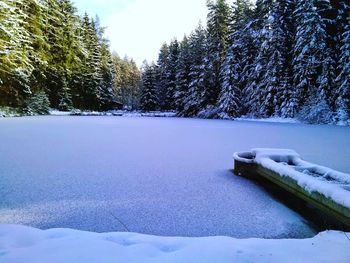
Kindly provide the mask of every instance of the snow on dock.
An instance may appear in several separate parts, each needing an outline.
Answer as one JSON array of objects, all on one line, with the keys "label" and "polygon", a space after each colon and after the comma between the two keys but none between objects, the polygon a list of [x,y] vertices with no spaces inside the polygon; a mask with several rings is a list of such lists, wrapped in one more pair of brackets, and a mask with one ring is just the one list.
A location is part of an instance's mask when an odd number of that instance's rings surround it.
[{"label": "snow on dock", "polygon": [[350,226],[350,175],[348,174],[333,170],[329,168],[304,161],[295,151],[284,149],[268,149],[258,148],[245,153],[234,153],[235,165],[235,170],[237,174],[258,174],[279,185],[303,199],[315,205],[323,210],[339,219],[345,224]]}]

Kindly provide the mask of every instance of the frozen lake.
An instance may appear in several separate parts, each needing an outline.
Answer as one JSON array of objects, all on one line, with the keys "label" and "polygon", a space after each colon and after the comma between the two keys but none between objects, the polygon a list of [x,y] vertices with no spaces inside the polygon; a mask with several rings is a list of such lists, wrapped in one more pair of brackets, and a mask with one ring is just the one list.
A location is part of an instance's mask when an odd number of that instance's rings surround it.
[{"label": "frozen lake", "polygon": [[315,232],[302,217],[277,201],[260,186],[248,180],[234,176],[230,170],[233,165],[232,154],[236,151],[243,151],[258,147],[293,148],[307,160],[350,173],[350,129],[343,127],[290,124],[262,123],[236,121],[184,119],[108,117],[27,117],[0,119],[0,223],[23,224],[41,228],[73,228],[98,232],[125,231],[171,236],[195,236],[226,235],[240,238],[255,237],[309,237]]}]

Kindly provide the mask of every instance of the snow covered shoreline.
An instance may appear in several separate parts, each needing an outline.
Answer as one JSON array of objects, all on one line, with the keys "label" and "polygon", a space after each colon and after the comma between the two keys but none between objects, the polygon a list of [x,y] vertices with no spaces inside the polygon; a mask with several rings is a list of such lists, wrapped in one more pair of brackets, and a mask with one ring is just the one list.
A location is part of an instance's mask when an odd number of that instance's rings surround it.
[{"label": "snow covered shoreline", "polygon": [[[178,117],[176,112],[165,112],[157,111],[151,112],[131,111],[117,110],[105,112],[72,110],[74,111],[62,111],[51,109],[48,115],[53,116],[112,116],[135,117]],[[218,118],[224,120],[255,122],[270,123],[278,123],[297,124],[301,124],[305,123],[295,118],[282,118],[278,117],[262,118],[238,117],[240,118]],[[0,109],[0,117],[22,117],[27,116],[13,110],[9,112],[9,111]],[[348,122],[331,123],[325,125],[350,126],[350,119]],[[202,119],[208,119],[207,117]]]},{"label": "snow covered shoreline", "polygon": [[87,111],[80,111],[78,110],[74,111],[70,111],[64,112],[55,110],[51,110],[50,113],[51,116],[113,116],[134,117],[176,117],[176,113],[174,112],[162,112],[158,111],[150,112],[130,111],[126,111],[118,110],[105,112]]},{"label": "snow covered shoreline", "polygon": [[0,262],[5,263],[15,262],[20,263],[60,262],[64,263],[95,262],[210,262],[339,262],[349,262],[350,254],[350,233],[331,231],[323,232],[312,238],[308,239],[238,239],[227,237],[208,237],[198,238],[164,237],[151,236],[134,233],[96,233],[65,229],[55,229],[43,230],[17,225],[0,225]]}]

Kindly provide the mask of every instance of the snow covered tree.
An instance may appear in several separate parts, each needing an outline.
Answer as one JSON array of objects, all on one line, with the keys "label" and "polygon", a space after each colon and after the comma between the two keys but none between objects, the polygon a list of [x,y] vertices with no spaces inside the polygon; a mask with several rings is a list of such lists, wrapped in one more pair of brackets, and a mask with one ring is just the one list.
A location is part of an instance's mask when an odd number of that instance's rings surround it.
[{"label": "snow covered tree", "polygon": [[22,0],[2,0],[0,4],[1,11],[0,16],[0,104],[8,106],[21,107],[24,100],[31,95],[30,81],[30,77],[34,68],[31,59],[31,55],[32,47],[30,46],[31,38],[27,23],[28,16],[25,12],[26,1]]},{"label": "snow covered tree", "polygon": [[116,95],[116,99],[127,109],[137,109],[139,105],[139,89],[141,78],[141,74],[136,64],[133,60],[126,57],[122,60],[118,55],[114,54],[112,55],[113,65],[115,70],[114,87],[114,92]]},{"label": "snow covered tree", "polygon": [[237,0],[232,8],[231,29],[230,46],[227,51],[225,59],[221,67],[220,76],[220,82],[221,90],[218,102],[218,115],[222,118],[228,118],[237,117],[241,114],[242,106],[241,102],[242,96],[242,91],[241,82],[243,67],[242,69],[244,58],[242,56],[244,48],[244,43],[242,38],[243,30],[242,30],[247,22],[248,15],[250,8],[249,2],[245,0]]},{"label": "snow covered tree", "polygon": [[239,55],[236,53],[237,49],[238,43],[234,43],[226,56],[224,63],[221,70],[221,87],[222,87],[218,103],[219,112],[218,113],[220,117],[225,118],[239,117],[241,108],[240,102],[241,96],[241,91],[239,85],[240,75],[241,71],[241,67]]},{"label": "snow covered tree", "polygon": [[142,79],[141,97],[140,100],[140,108],[144,111],[152,111],[156,110],[158,105],[156,91],[157,79],[156,66],[153,64],[149,65],[147,63],[144,67]]},{"label": "snow covered tree", "polygon": [[292,22],[292,15],[296,4],[292,0],[286,1],[278,0],[273,3],[270,15],[267,19],[265,29],[268,33],[264,43],[263,44],[266,59],[263,66],[265,74],[260,82],[260,86],[262,99],[259,111],[259,116],[269,117],[275,115],[279,115],[285,117],[294,117],[296,110],[294,91],[291,84],[292,78],[292,64],[291,66],[294,34],[294,30]]},{"label": "snow covered tree", "polygon": [[337,94],[338,96],[336,100],[337,112],[337,119],[342,122],[349,121],[350,117],[350,6],[344,3],[344,10],[347,14],[346,18],[348,23],[344,23],[344,28],[343,33],[341,37],[340,58],[339,63],[339,69],[340,73],[336,79],[337,87]]},{"label": "snow covered tree", "polygon": [[315,94],[314,96],[310,96],[303,107],[301,109],[298,114],[298,119],[301,120],[306,123],[313,124],[329,124],[332,120],[332,115],[331,110],[327,102],[327,101],[326,95],[322,89],[321,93]]},{"label": "snow covered tree", "polygon": [[207,21],[207,56],[204,62],[205,78],[205,89],[202,95],[205,106],[211,106],[216,105],[221,89],[220,84],[220,70],[225,57],[228,45],[229,31],[229,22],[230,8],[225,0],[217,0],[214,2],[209,0],[207,5],[209,10]]},{"label": "snow covered tree", "polygon": [[79,74],[79,79],[77,80],[79,88],[75,95],[75,103],[79,108],[91,110],[100,110],[101,108],[105,109],[107,104],[113,103],[113,90],[112,86],[114,82],[114,74],[110,56],[107,44],[102,41],[104,40],[99,38],[99,33],[101,29],[97,27],[94,20],[89,18],[87,14],[85,14],[82,23],[82,36],[85,52],[84,56],[82,58],[82,66],[81,71]]},{"label": "snow covered tree", "polygon": [[50,46],[44,34],[45,30],[45,21],[48,19],[47,16],[46,6],[42,2],[38,0],[27,0],[23,9],[27,16],[26,22],[26,28],[30,35],[30,42],[26,44],[29,45],[31,50],[30,55],[31,64],[33,65],[33,69],[32,73],[30,77],[30,85],[32,93],[35,94],[45,90],[46,79],[45,72],[48,65],[47,60],[49,56],[49,50]]},{"label": "snow covered tree", "polygon": [[206,33],[202,25],[199,25],[194,32],[190,35],[189,40],[189,48],[191,63],[189,74],[190,79],[188,92],[185,97],[184,104],[184,108],[180,115],[185,116],[196,116],[202,108],[203,104],[201,93],[206,89],[205,84],[204,75],[205,77],[204,68],[204,64],[206,53]]},{"label": "snow covered tree", "polygon": [[167,43],[164,43],[161,48],[159,54],[157,64],[157,79],[158,77],[157,85],[157,91],[158,101],[160,109],[165,109],[167,105],[167,99],[168,77],[169,55],[169,47]]},{"label": "snow covered tree", "polygon": [[176,90],[174,95],[175,103],[175,107],[177,112],[182,112],[184,109],[184,104],[186,96],[188,93],[189,86],[190,82],[190,70],[192,61],[191,60],[190,51],[190,47],[188,37],[187,39],[186,35],[181,43],[179,55],[176,72],[177,72],[176,77]]},{"label": "snow covered tree", "polygon": [[177,66],[180,49],[179,48],[179,44],[177,40],[173,40],[168,46],[166,43],[162,45],[159,55],[157,65],[158,80],[157,89],[158,98],[159,104],[159,108],[162,110],[175,110],[175,102],[176,82]]},{"label": "snow covered tree", "polygon": [[168,64],[166,70],[167,85],[166,87],[165,106],[164,110],[174,110],[175,108],[175,100],[176,84],[177,66],[179,55],[179,44],[177,40],[176,39],[170,43],[169,48],[169,53]]},{"label": "snow covered tree", "polygon": [[102,50],[102,80],[100,94],[100,104],[99,109],[104,111],[113,109],[115,104],[116,104],[116,96],[113,89],[114,85],[114,81],[116,72],[113,63],[111,55],[109,49],[108,45],[104,44],[103,43]]},{"label": "snow covered tree", "polygon": [[25,104],[26,104],[24,111],[26,114],[31,115],[35,115],[39,114],[40,115],[44,115],[49,113],[49,109],[50,103],[48,98],[45,92],[43,91],[39,91],[36,93],[28,99],[27,100]]},{"label": "snow covered tree", "polygon": [[327,35],[322,18],[318,12],[314,3],[314,0],[310,1],[303,0],[298,2],[296,13],[297,28],[296,35],[294,53],[294,58],[293,62],[294,66],[294,84],[297,89],[299,101],[299,106],[304,105],[306,101],[310,101],[309,97],[313,95],[322,93],[326,94],[326,90],[320,90],[320,81],[319,77],[322,72],[322,64],[325,59],[325,51],[327,48]]},{"label": "snow covered tree", "polygon": [[78,55],[82,44],[79,40],[77,32],[77,29],[79,25],[79,19],[75,14],[76,10],[70,0],[54,1],[56,0],[45,0],[48,14],[46,24],[47,31],[46,36],[50,45],[50,56],[48,59],[48,68],[46,73],[48,93],[52,107],[59,108],[63,110],[70,109],[72,106],[70,81],[72,72],[76,64],[79,63],[79,59]]},{"label": "snow covered tree", "polygon": [[264,90],[263,81],[266,74],[266,66],[268,62],[269,55],[268,53],[269,49],[268,45],[269,29],[268,20],[270,16],[272,7],[271,0],[258,0],[256,3],[256,7],[252,16],[251,20],[247,25],[247,30],[252,38],[245,43],[250,44],[249,51],[250,55],[253,58],[249,64],[244,67],[243,79],[245,80],[246,85],[244,89],[245,103],[245,112],[255,116],[259,116],[261,112],[259,111],[264,100]]}]

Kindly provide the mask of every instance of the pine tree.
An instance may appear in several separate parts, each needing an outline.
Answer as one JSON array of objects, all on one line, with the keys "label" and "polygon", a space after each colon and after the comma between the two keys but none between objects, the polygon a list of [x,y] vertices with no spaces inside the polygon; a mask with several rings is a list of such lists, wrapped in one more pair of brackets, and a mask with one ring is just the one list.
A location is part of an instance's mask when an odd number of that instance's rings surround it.
[{"label": "pine tree", "polygon": [[324,37],[326,33],[322,24],[322,20],[315,7],[314,0],[310,1],[303,0],[298,2],[296,13],[297,28],[294,52],[294,83],[298,90],[298,96],[302,106],[309,95],[309,90],[316,91],[317,89],[317,78],[323,58],[322,54],[324,49],[326,48],[326,43]]},{"label": "pine tree", "polygon": [[273,3],[270,16],[268,17],[266,30],[268,30],[268,34],[264,44],[262,45],[266,48],[265,53],[267,60],[265,60],[264,68],[265,74],[260,84],[262,99],[262,103],[259,110],[259,116],[269,117],[275,115],[279,115],[285,117],[294,117],[296,109],[295,100],[293,93],[292,87],[290,84],[292,77],[292,67],[291,63],[294,34],[294,29],[291,21],[295,6],[293,1],[286,1],[278,0]]},{"label": "pine tree", "polygon": [[205,106],[216,105],[221,89],[220,84],[220,70],[226,54],[228,44],[229,32],[229,19],[230,9],[225,0],[216,0],[215,2],[209,1],[207,5],[209,10],[207,21],[208,21],[207,28],[207,55],[204,62],[205,78],[205,89],[202,95]]},{"label": "pine tree", "polygon": [[30,79],[34,67],[30,58],[31,46],[31,39],[27,21],[28,15],[24,10],[26,5],[24,0],[5,0],[0,3],[1,10],[2,10],[0,18],[0,54],[0,104],[8,106],[21,107],[24,100],[28,98],[31,94]]},{"label": "pine tree", "polygon": [[336,101],[337,111],[337,120],[344,122],[350,120],[350,15],[350,5],[343,3],[343,12],[347,14],[346,21],[343,25],[344,25],[343,33],[341,37],[340,57],[339,64],[339,74],[336,79],[337,87],[337,97]]},{"label": "pine tree", "polygon": [[239,87],[239,84],[241,68],[240,59],[235,51],[237,51],[237,46],[233,45],[227,55],[221,70],[221,85],[222,89],[219,98],[218,106],[219,108],[219,116],[223,118],[231,118],[240,116],[241,107],[240,103],[241,95],[241,91]]},{"label": "pine tree", "polygon": [[104,44],[102,47],[102,80],[100,94],[100,110],[109,110],[113,109],[116,104],[116,97],[113,89],[115,76],[116,72],[114,67],[108,45]]},{"label": "pine tree", "polygon": [[82,73],[81,76],[80,91],[78,94],[78,102],[80,97],[81,104],[80,108],[91,110],[99,110],[101,106],[101,100],[103,80],[103,75],[102,68],[103,70],[102,55],[102,44],[98,37],[98,29],[95,24],[94,20],[90,19],[86,13],[83,18],[82,24],[83,30],[82,34],[86,52],[83,61]]},{"label": "pine tree", "polygon": [[269,27],[267,23],[271,13],[272,4],[272,0],[258,0],[251,20],[247,25],[247,32],[249,32],[251,39],[246,42],[249,46],[249,53],[252,58],[251,62],[244,67],[244,71],[243,78],[246,85],[244,89],[244,96],[246,97],[245,106],[245,112],[249,114],[262,117],[260,109],[264,100],[264,85],[263,81],[266,74],[266,66],[268,62],[268,50]]},{"label": "pine tree", "polygon": [[142,111],[153,111],[157,109],[157,105],[156,86],[157,84],[156,67],[154,64],[150,65],[145,64],[144,69],[142,80],[143,80],[141,92],[140,106]]},{"label": "pine tree", "polygon": [[135,62],[131,58],[131,61],[127,56],[123,59],[119,58],[120,57],[113,53],[112,58],[115,71],[114,86],[114,93],[116,94],[116,98],[125,108],[130,110],[133,109],[137,109],[139,105],[139,89],[141,78],[141,74]]},{"label": "pine tree", "polygon": [[72,107],[72,101],[71,80],[74,73],[80,66],[80,54],[83,50],[82,43],[79,37],[78,28],[80,26],[78,16],[75,14],[76,10],[70,0],[63,0],[59,1],[51,0],[45,0],[47,11],[46,32],[46,36],[50,45],[50,56],[48,60],[48,67],[46,75],[48,92],[51,104],[52,107],[67,110]]},{"label": "pine tree", "polygon": [[190,61],[192,61],[189,74],[190,79],[188,92],[185,97],[184,104],[184,108],[182,112],[180,112],[180,116],[196,116],[203,107],[203,102],[201,94],[205,89],[205,82],[204,78],[205,74],[204,71],[204,67],[206,52],[206,33],[203,27],[199,25],[189,38]]},{"label": "pine tree", "polygon": [[304,122],[306,123],[313,124],[328,124],[330,123],[332,119],[332,115],[331,110],[327,101],[326,95],[323,89],[321,92],[312,96],[309,97],[306,105],[303,106],[298,114],[298,118]]},{"label": "pine tree", "polygon": [[24,112],[28,115],[45,115],[49,113],[49,109],[50,103],[48,98],[45,92],[43,91],[38,91],[26,101],[26,107],[24,108]]},{"label": "pine tree", "polygon": [[45,21],[48,19],[46,15],[47,14],[46,7],[43,3],[37,0],[28,0],[24,7],[24,11],[27,15],[27,22],[26,27],[30,35],[30,42],[29,44],[31,49],[30,54],[30,59],[33,66],[33,71],[30,77],[30,84],[31,90],[33,94],[38,93],[42,94],[45,89],[46,79],[45,72],[48,65],[47,61],[49,57],[48,51],[50,47],[44,34],[45,30]]},{"label": "pine tree", "polygon": [[175,100],[176,84],[177,66],[179,55],[179,44],[177,40],[176,39],[170,43],[169,48],[169,53],[168,64],[166,70],[166,75],[167,83],[166,87],[165,106],[164,110],[174,110],[175,108]]},{"label": "pine tree", "polygon": [[164,110],[167,106],[167,98],[168,78],[169,56],[169,51],[170,53],[169,46],[165,43],[161,46],[160,52],[158,57],[157,66],[157,89],[158,103],[161,110]]},{"label": "pine tree", "polygon": [[241,103],[242,95],[242,87],[240,86],[243,68],[242,70],[244,57],[242,57],[244,46],[242,39],[242,29],[245,25],[250,8],[249,2],[245,0],[237,0],[232,8],[231,29],[231,39],[230,41],[231,45],[228,49],[225,60],[222,65],[220,74],[221,90],[218,103],[219,113],[218,113],[221,118],[229,118],[238,117],[241,113],[242,107]]},{"label": "pine tree", "polygon": [[327,33],[322,19],[316,8],[314,1],[309,1],[303,0],[298,3],[296,12],[296,16],[298,23],[295,43],[294,64],[294,83],[298,91],[299,104],[303,107],[303,112],[313,112],[309,110],[305,110],[305,108],[316,108],[324,104],[325,95],[320,96],[320,94],[327,94],[324,85],[322,85],[323,77],[322,73],[326,73],[323,69],[327,47]]},{"label": "pine tree", "polygon": [[181,44],[180,50],[179,57],[176,70],[177,74],[176,75],[176,91],[174,95],[176,112],[177,111],[179,113],[183,111],[185,106],[184,104],[186,96],[188,93],[189,86],[190,82],[190,70],[192,62],[191,60],[190,53],[190,46],[188,38],[185,36]]}]

